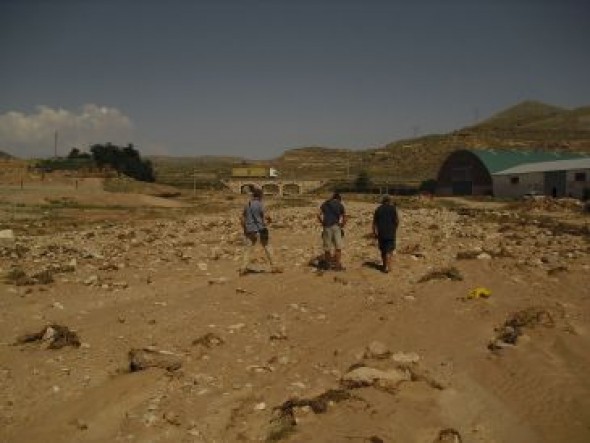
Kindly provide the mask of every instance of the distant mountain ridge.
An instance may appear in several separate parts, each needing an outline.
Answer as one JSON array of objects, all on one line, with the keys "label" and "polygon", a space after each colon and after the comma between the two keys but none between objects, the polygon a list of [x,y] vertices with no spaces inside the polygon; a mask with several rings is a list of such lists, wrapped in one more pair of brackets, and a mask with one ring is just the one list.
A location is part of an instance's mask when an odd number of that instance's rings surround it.
[{"label": "distant mountain ridge", "polygon": [[274,162],[279,170],[295,175],[306,174],[316,177],[333,178],[344,178],[357,175],[363,169],[378,181],[405,182],[416,182],[436,178],[438,169],[448,154],[457,149],[529,149],[583,152],[590,154],[590,106],[569,110],[535,101],[525,101],[494,115],[478,124],[460,129],[447,134],[431,135],[410,139],[396,141],[379,148],[360,151],[334,150],[327,148],[302,148],[287,151]]},{"label": "distant mountain ridge", "polygon": [[498,113],[478,124],[474,127],[507,127],[522,126],[540,120],[549,118],[569,112],[562,108],[535,101],[525,101],[518,104]]},{"label": "distant mountain ridge", "polygon": [[167,183],[193,182],[193,172],[221,177],[229,176],[232,166],[244,164],[258,164],[276,167],[284,179],[296,178],[353,180],[361,170],[367,172],[375,182],[415,183],[436,178],[440,166],[448,154],[457,149],[501,149],[564,151],[590,153],[590,105],[570,110],[536,101],[524,101],[506,109],[474,125],[459,129],[446,134],[427,135],[411,139],[398,140],[376,149],[357,150],[312,146],[286,150],[282,155],[274,159],[256,161],[233,157],[207,156],[189,158],[161,157],[153,158],[157,174],[161,177],[168,177]]}]

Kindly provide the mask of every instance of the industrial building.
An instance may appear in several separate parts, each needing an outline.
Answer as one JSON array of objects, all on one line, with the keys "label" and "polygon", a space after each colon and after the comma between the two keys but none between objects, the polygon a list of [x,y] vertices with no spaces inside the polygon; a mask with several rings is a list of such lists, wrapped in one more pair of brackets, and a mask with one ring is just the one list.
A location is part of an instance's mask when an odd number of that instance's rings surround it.
[{"label": "industrial building", "polygon": [[[552,164],[567,160],[574,162],[589,158],[583,154],[563,152],[516,150],[465,150],[453,151],[444,161],[438,173],[436,194],[441,196],[460,195],[493,195],[499,197],[511,197],[522,191],[525,186],[517,187],[494,186],[494,181],[498,180],[501,184],[505,179],[500,173],[519,166],[545,163],[545,167],[551,167]],[[566,196],[574,193],[570,188],[556,182],[563,179],[563,170],[543,170],[543,180],[547,179],[547,186],[543,185],[534,190],[544,193],[549,190],[548,195]],[[578,184],[574,188],[584,188],[584,185]],[[567,167],[574,167],[575,163],[569,163]],[[521,195],[532,190],[527,188]],[[579,173],[585,168],[581,165]],[[583,178],[579,174],[578,179]]]},{"label": "industrial building", "polygon": [[494,196],[518,198],[526,194],[537,194],[558,197],[588,198],[590,190],[590,157],[584,158],[546,162],[524,164],[492,174]]}]

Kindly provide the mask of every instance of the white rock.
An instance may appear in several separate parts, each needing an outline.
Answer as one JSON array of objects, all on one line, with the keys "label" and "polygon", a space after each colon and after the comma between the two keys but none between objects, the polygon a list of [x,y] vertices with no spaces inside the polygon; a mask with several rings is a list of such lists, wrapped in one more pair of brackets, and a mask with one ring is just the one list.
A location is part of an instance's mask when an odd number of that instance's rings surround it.
[{"label": "white rock", "polygon": [[265,402],[261,402],[254,405],[254,410],[261,411],[265,410],[267,405],[266,404]]},{"label": "white rock", "polygon": [[0,230],[0,239],[3,240],[14,240],[15,238],[15,236],[13,230],[9,229],[5,229],[7,230]]},{"label": "white rock", "polygon": [[400,382],[409,380],[409,376],[404,372],[397,369],[392,369],[385,371],[368,367],[358,367],[347,373],[342,377],[342,381],[346,384],[349,384],[355,386],[368,386],[377,382],[383,385],[394,387]]},{"label": "white rock", "polygon": [[389,357],[391,353],[385,344],[381,342],[377,341],[372,341],[367,347],[364,356],[368,358],[380,359]]},{"label": "white rock", "polygon": [[419,361],[420,357],[417,353],[413,352],[406,353],[400,352],[398,352],[391,355],[391,359],[397,363],[402,364],[415,363]]}]

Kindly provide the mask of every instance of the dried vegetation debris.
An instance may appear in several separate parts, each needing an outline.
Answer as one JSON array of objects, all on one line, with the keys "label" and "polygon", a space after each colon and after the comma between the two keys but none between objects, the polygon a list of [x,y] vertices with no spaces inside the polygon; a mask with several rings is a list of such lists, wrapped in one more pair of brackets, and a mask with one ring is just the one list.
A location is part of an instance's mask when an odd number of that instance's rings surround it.
[{"label": "dried vegetation debris", "polygon": [[291,398],[279,406],[273,409],[273,416],[270,423],[270,429],[266,441],[269,442],[275,442],[283,440],[293,433],[296,429],[297,421],[296,417],[297,409],[308,408],[316,414],[322,414],[328,411],[329,406],[340,402],[353,400],[367,403],[361,397],[353,395],[345,389],[330,389],[312,398]]},{"label": "dried vegetation debris", "polygon": [[438,435],[432,443],[462,443],[463,441],[460,433],[456,429],[452,428],[445,428],[440,431]]},{"label": "dried vegetation debris", "polygon": [[224,339],[215,333],[209,332],[198,338],[192,341],[192,346],[201,346],[208,349],[219,346],[225,343]]},{"label": "dried vegetation debris", "polygon": [[515,312],[509,315],[505,322],[500,326],[495,329],[496,333],[495,337],[488,343],[488,350],[496,351],[506,347],[516,345],[519,338],[523,333],[523,329],[527,328],[531,329],[540,326],[552,329],[555,325],[555,314],[545,307],[533,306]]},{"label": "dried vegetation debris", "polygon": [[[366,348],[365,353],[362,358],[372,360],[374,366],[368,366],[362,361],[352,364],[340,378],[339,387],[334,389],[329,389],[321,394],[310,398],[291,398],[273,409],[267,441],[272,442],[280,441],[287,438],[296,431],[298,413],[302,412],[311,411],[316,414],[322,414],[327,412],[330,406],[343,402],[354,401],[362,403],[363,407],[368,409],[372,406],[362,395],[362,389],[373,388],[391,395],[397,394],[403,382],[423,382],[433,389],[440,390],[446,388],[427,371],[417,364],[420,358],[416,353],[393,353],[382,343],[378,341],[372,341]],[[369,441],[385,441],[376,435],[369,437],[362,437]]]},{"label": "dried vegetation debris", "polygon": [[56,324],[50,324],[39,331],[34,333],[27,333],[20,336],[16,339],[16,344],[23,344],[35,342],[44,342],[48,344],[48,349],[60,349],[66,346],[80,347],[81,343],[77,333],[62,325]]},{"label": "dried vegetation debris", "polygon": [[419,283],[423,283],[431,280],[435,280],[448,279],[454,281],[462,281],[463,277],[461,273],[458,268],[453,266],[433,270],[422,276],[418,281]]}]

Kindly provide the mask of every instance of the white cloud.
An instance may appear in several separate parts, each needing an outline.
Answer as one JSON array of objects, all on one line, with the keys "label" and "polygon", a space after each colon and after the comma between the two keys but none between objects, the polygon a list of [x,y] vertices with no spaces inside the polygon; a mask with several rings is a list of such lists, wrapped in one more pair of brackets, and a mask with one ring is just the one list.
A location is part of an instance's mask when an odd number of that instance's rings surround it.
[{"label": "white cloud", "polygon": [[118,109],[92,104],[86,104],[78,112],[61,109],[55,109],[45,106],[38,106],[35,113],[28,114],[12,111],[0,115],[0,150],[21,158],[36,157],[51,157],[54,152],[54,133],[58,131],[58,155],[64,156],[68,154],[73,146],[86,151],[91,144],[111,142],[118,145],[125,145],[132,142],[133,125],[130,119]]}]

